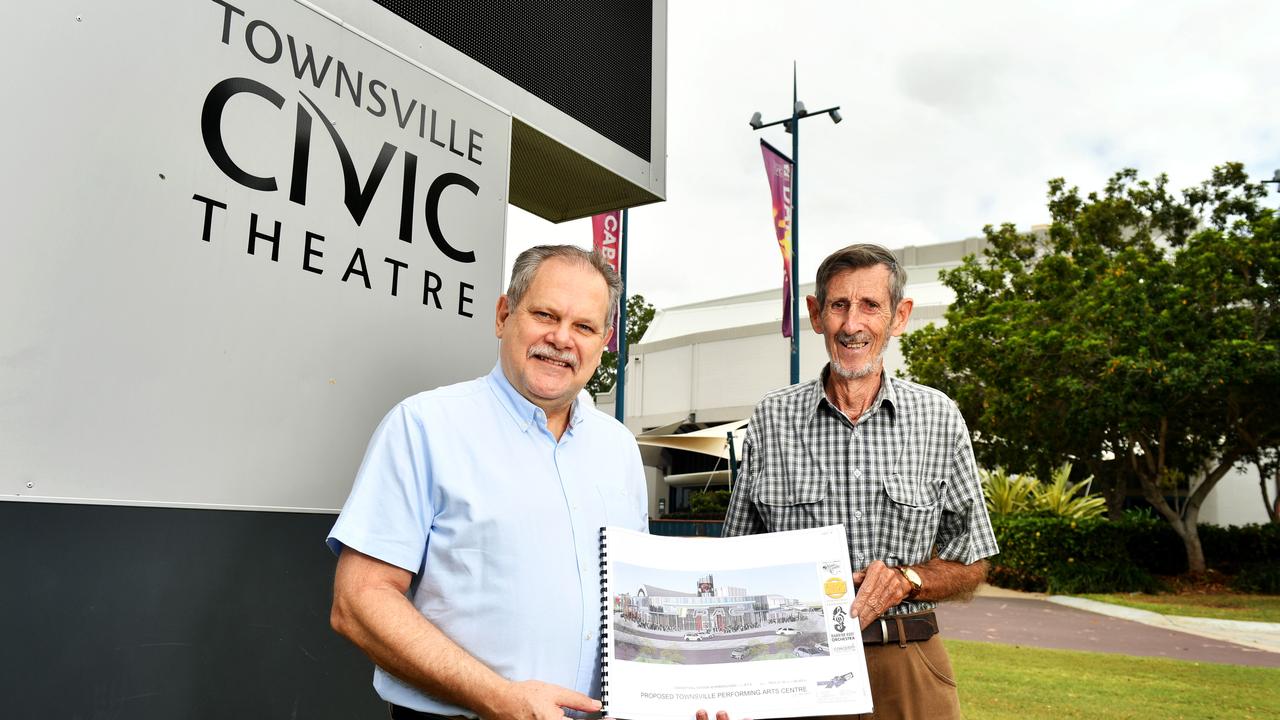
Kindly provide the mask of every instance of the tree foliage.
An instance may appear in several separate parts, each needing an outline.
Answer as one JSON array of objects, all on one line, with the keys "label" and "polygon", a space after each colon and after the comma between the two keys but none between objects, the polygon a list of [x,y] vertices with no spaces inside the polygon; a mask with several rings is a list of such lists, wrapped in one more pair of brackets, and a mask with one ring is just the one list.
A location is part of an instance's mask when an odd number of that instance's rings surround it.
[{"label": "tree foliage", "polygon": [[956,294],[943,327],[929,326],[903,339],[903,350],[911,376],[954,397],[974,432],[975,450],[983,464],[1039,474],[1064,461],[1074,462],[1096,478],[1107,477],[1117,499],[1134,483],[1183,540],[1192,572],[1204,571],[1204,557],[1196,530],[1200,505],[1219,480],[1240,461],[1273,463],[1280,445],[1280,416],[1269,404],[1280,388],[1277,312],[1280,289],[1280,233],[1273,212],[1261,205],[1265,186],[1250,182],[1241,164],[1216,167],[1209,180],[1180,194],[1169,191],[1165,175],[1142,181],[1132,169],[1115,174],[1102,191],[1083,195],[1060,179],[1049,182],[1048,205],[1052,222],[1047,232],[1020,233],[1011,225],[985,228],[988,249],[941,277]]},{"label": "tree foliage", "polygon": [[[643,295],[637,294],[627,298],[627,327],[626,334],[628,346],[638,343],[646,331],[655,314],[655,308],[646,301]],[[606,350],[602,355],[600,364],[585,389],[594,397],[599,394],[611,390],[616,382],[618,354]]]}]

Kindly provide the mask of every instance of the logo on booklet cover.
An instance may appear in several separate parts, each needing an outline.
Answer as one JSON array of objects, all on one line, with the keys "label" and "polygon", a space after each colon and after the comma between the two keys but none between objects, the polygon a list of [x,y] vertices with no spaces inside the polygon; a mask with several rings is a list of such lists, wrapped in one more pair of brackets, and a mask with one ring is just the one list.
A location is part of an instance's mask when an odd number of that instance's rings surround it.
[{"label": "logo on booklet cover", "polygon": [[829,597],[836,599],[843,597],[847,592],[847,585],[845,581],[837,577],[832,577],[824,582],[824,593]]}]

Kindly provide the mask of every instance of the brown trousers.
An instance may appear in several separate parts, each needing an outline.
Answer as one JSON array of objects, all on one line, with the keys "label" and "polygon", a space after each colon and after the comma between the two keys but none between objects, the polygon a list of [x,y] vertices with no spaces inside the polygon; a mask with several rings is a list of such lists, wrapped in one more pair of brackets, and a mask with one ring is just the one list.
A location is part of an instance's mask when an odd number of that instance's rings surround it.
[{"label": "brown trousers", "polygon": [[907,643],[904,648],[896,643],[864,646],[874,709],[873,713],[857,715],[828,716],[829,720],[961,720],[955,677],[949,658],[939,636],[935,635],[927,641]]}]

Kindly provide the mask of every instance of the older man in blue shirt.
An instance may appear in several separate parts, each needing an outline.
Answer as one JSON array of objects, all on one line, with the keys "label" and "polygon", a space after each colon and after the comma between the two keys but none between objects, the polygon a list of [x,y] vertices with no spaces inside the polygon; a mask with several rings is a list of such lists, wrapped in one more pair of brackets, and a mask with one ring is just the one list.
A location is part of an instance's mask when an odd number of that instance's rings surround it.
[{"label": "older man in blue shirt", "polygon": [[610,525],[647,530],[644,476],[635,439],[624,427],[578,398],[607,343],[621,286],[616,274],[596,255],[571,246],[541,246],[520,254],[507,292],[497,303],[496,334],[500,341],[499,362],[486,377],[418,394],[400,403],[383,420],[372,439],[350,495],[327,543],[339,556],[331,624],[375,661],[374,688],[391,704],[392,718],[562,718],[566,709],[588,712],[600,710],[598,528]]}]

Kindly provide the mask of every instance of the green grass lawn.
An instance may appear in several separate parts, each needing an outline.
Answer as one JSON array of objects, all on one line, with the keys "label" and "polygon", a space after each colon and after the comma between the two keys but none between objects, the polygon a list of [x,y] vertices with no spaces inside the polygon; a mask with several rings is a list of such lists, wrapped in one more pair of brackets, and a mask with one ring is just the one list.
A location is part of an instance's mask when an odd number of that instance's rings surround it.
[{"label": "green grass lawn", "polygon": [[1031,648],[990,643],[945,640],[956,671],[963,714],[966,719],[1070,720],[1074,719],[1157,720],[1179,718],[1247,720],[1280,717],[1280,669],[1202,663],[1098,653]]},{"label": "green grass lawn", "polygon": [[1114,593],[1110,594],[1084,594],[1079,597],[1171,615],[1280,623],[1280,596],[1233,594],[1229,593],[1197,594],[1193,593],[1153,595],[1137,593]]}]

